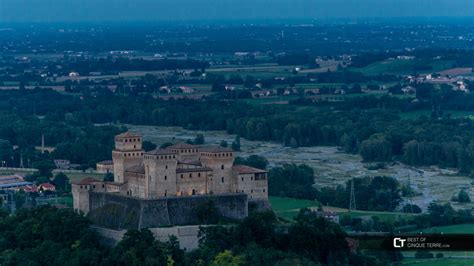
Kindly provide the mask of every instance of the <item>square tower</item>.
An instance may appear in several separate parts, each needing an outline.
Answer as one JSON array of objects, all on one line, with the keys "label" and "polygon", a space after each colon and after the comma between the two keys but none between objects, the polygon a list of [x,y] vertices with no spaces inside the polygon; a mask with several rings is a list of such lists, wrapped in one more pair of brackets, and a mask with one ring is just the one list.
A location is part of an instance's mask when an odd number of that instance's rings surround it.
[{"label": "square tower", "polygon": [[127,180],[124,179],[125,175],[125,170],[133,166],[142,164],[143,160],[144,151],[142,148],[142,137],[135,133],[130,132],[126,132],[115,136],[115,148],[112,152],[113,163],[114,169],[114,181],[119,183],[123,183]]}]

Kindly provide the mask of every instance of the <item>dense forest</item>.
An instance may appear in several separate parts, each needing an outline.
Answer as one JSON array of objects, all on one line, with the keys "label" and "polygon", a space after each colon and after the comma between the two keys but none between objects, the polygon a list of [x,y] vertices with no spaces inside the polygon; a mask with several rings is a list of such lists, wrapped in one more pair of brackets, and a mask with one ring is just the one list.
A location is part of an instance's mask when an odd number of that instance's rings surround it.
[{"label": "dense forest", "polygon": [[302,210],[293,224],[281,224],[272,212],[255,213],[233,226],[212,226],[201,229],[199,249],[187,253],[179,247],[179,242],[173,237],[165,243],[157,241],[149,230],[129,230],[117,245],[112,247],[103,245],[97,233],[89,227],[90,222],[70,209],[57,209],[48,205],[32,209],[22,209],[13,215],[0,214],[0,264],[5,265],[217,265],[349,265],[384,265],[392,260],[399,260],[402,256],[388,256],[385,251],[370,257],[350,252],[345,233],[338,225],[319,217],[309,210]]},{"label": "dense forest", "polygon": [[329,105],[297,101],[286,106],[253,105],[240,101],[205,100],[201,101],[187,100],[158,100],[146,95],[116,95],[105,91],[91,95],[75,96],[62,94],[47,90],[2,91],[0,99],[0,117],[3,122],[0,126],[0,139],[4,139],[2,146],[19,145],[19,151],[12,155],[8,148],[0,149],[1,155],[9,165],[19,165],[18,152],[28,154],[32,147],[41,143],[41,134],[45,133],[46,145],[57,147],[51,157],[69,159],[76,164],[91,165],[97,161],[109,158],[113,142],[113,135],[126,129],[112,125],[106,126],[94,126],[94,124],[118,123],[164,126],[179,126],[194,130],[223,130],[250,140],[276,141],[292,147],[324,145],[337,145],[347,152],[358,153],[367,161],[385,161],[397,159],[411,165],[437,165],[456,168],[465,173],[470,173],[474,166],[474,122],[469,119],[448,117],[440,111],[433,112],[431,117],[422,117],[415,119],[400,119],[403,112],[427,107],[435,103],[444,108],[450,107],[462,110],[471,110],[471,95],[461,96],[453,92],[447,92],[425,96],[416,103],[394,97],[357,97],[346,102]]},{"label": "dense forest", "polygon": [[[236,134],[250,140],[276,141],[295,148],[303,146],[330,145],[337,145],[347,152],[358,153],[367,161],[385,161],[397,159],[411,165],[437,165],[456,168],[465,173],[469,173],[474,167],[474,122],[469,119],[453,118],[434,111],[431,117],[421,117],[417,119],[401,119],[400,115],[409,108],[423,108],[442,98],[442,106],[453,107],[464,110],[473,108],[466,105],[473,98],[469,95],[461,97],[454,93],[448,92],[438,95],[431,95],[415,104],[406,100],[388,96],[380,98],[370,97],[357,97],[347,102],[330,105],[322,104],[313,104],[299,101],[285,106],[253,105],[240,101],[206,100],[202,101],[186,100],[158,100],[146,95],[134,95],[123,96],[105,92],[80,97],[62,94],[47,90],[33,90],[31,91],[2,91],[0,99],[0,112],[1,120],[6,122],[0,125],[0,139],[4,139],[2,146],[18,145],[20,152],[29,154],[32,147],[41,143],[41,134],[45,133],[46,145],[57,147],[51,157],[69,159],[73,162],[85,165],[92,165],[99,160],[107,159],[113,144],[113,135],[126,129],[112,125],[96,126],[93,124],[124,123],[163,126],[180,126],[188,129],[213,130],[225,130],[230,134]],[[6,148],[1,155],[9,164],[18,164],[18,153],[12,157]]]}]

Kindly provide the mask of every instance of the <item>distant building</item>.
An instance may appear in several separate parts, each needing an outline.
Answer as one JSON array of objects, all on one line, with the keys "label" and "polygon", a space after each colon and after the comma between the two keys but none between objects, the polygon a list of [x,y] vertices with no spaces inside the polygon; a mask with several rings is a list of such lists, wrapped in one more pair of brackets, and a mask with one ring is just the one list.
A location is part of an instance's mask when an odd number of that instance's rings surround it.
[{"label": "distant building", "polygon": [[48,183],[43,183],[39,185],[38,184],[37,190],[40,191],[50,191],[54,192],[56,189],[55,185]]},{"label": "distant building", "polygon": [[415,59],[415,56],[399,55],[401,56],[397,56],[397,59],[406,60],[411,60]]},{"label": "distant building", "polygon": [[334,212],[324,211],[317,211],[316,214],[320,217],[325,218],[325,219],[335,223],[339,224],[339,216],[338,214]]},{"label": "distant building", "polygon": [[24,177],[16,174],[15,175],[1,176],[0,177],[0,190],[19,190],[24,187],[27,186],[32,185],[32,183],[24,180]]},{"label": "distant building", "polygon": [[53,161],[57,169],[63,170],[67,170],[71,169],[71,164],[69,160],[61,159],[57,159]]},{"label": "distant building", "polygon": [[113,173],[113,161],[111,160],[105,160],[107,161],[102,161],[97,163],[96,165],[96,169],[97,173]]},{"label": "distant building", "polygon": [[184,86],[180,86],[179,89],[180,89],[182,93],[191,94],[189,93],[194,93],[195,90],[193,88]]},{"label": "distant building", "polygon": [[71,77],[79,77],[80,76],[78,72],[70,72],[68,76]]}]

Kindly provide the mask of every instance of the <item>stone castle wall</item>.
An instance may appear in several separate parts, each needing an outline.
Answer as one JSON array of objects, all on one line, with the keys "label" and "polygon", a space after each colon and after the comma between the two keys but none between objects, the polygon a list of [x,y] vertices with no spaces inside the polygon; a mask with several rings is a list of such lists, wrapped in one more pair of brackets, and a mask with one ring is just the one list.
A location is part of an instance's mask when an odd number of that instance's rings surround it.
[{"label": "stone castle wall", "polygon": [[[178,240],[181,248],[190,251],[197,249],[199,245],[199,231],[201,226],[195,225],[189,226],[179,226],[163,228],[148,228],[152,233],[156,239],[162,242],[165,242],[169,240],[170,236],[175,236]],[[123,238],[127,230],[114,230],[96,226],[91,226],[102,238],[103,242],[109,245],[114,245],[123,239]]]},{"label": "stone castle wall", "polygon": [[166,226],[199,224],[199,220],[197,216],[197,207],[201,204],[205,204],[208,200],[213,200],[218,210],[219,214],[223,217],[236,220],[245,218],[248,214],[248,202],[246,194],[199,195],[186,197],[170,197],[155,199],[143,199],[128,197],[116,194],[95,192],[90,192],[89,197],[89,211],[88,216],[94,224],[111,229],[130,229],[153,228]]}]

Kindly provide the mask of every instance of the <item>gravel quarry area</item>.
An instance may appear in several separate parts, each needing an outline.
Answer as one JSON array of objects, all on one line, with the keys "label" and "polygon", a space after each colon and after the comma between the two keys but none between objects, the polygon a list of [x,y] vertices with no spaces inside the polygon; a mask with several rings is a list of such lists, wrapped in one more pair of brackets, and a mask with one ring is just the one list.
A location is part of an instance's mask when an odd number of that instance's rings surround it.
[{"label": "gravel quarry area", "polygon": [[[237,152],[237,156],[248,156],[254,154],[266,157],[270,163],[270,168],[286,163],[307,164],[315,170],[316,186],[334,186],[344,183],[352,177],[377,176],[391,176],[397,178],[401,183],[408,184],[409,179],[411,186],[419,195],[411,199],[413,203],[425,210],[429,203],[433,201],[447,202],[462,189],[466,189],[474,201],[473,180],[465,176],[459,175],[455,169],[444,169],[437,167],[412,167],[398,162],[388,163],[384,169],[371,170],[367,169],[367,164],[362,162],[362,158],[358,155],[348,154],[340,151],[335,147],[322,146],[318,147],[304,147],[296,149],[285,147],[278,143],[259,141],[249,141],[241,138],[241,152]],[[227,141],[230,146],[236,135],[230,135],[223,131],[196,131],[188,130],[178,127],[162,127],[125,125],[132,131],[142,134],[145,140],[151,141],[158,145],[168,142],[175,142],[193,139],[198,134],[203,134],[207,145],[213,144],[218,145],[223,140]],[[472,208],[474,204],[461,204],[450,202],[456,208]]]}]

